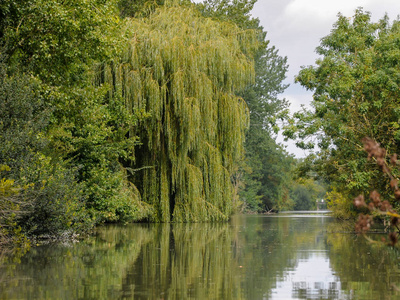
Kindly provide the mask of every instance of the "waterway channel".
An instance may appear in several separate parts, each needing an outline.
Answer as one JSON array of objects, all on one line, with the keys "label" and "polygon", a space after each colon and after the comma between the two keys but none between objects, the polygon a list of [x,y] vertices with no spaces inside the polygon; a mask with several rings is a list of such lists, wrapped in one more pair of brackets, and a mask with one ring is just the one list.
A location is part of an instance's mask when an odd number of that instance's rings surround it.
[{"label": "waterway channel", "polygon": [[[144,224],[110,225],[99,228],[96,235],[78,243],[44,245],[34,248],[22,257],[16,257],[0,264],[0,299],[198,299],[386,299],[400,299],[400,252],[382,244],[373,244],[352,233],[344,226],[326,214],[307,214],[287,213],[274,215],[235,215],[229,223],[207,224]],[[375,235],[375,240],[383,237]]]}]

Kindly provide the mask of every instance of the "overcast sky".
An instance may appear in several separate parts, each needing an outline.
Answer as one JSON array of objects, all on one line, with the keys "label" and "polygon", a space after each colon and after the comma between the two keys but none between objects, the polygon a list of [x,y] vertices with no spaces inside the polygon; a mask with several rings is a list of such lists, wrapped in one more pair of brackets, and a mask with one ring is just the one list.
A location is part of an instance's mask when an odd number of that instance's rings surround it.
[{"label": "overcast sky", "polygon": [[[352,17],[357,7],[363,7],[364,11],[371,12],[372,20],[376,21],[382,18],[386,12],[391,20],[395,20],[400,13],[400,0],[258,0],[253,9],[253,16],[259,18],[262,26],[267,33],[267,38],[279,51],[279,55],[288,57],[289,70],[287,76],[287,82],[291,85],[282,96],[290,101],[292,112],[299,110],[301,104],[308,105],[312,99],[312,93],[306,91],[300,85],[294,84],[294,77],[299,71],[301,66],[314,65],[317,56],[314,49],[320,44],[320,39],[330,33],[333,25],[336,21],[339,12],[348,17]],[[293,145],[289,144],[287,150],[299,157],[304,156],[304,152]]]}]

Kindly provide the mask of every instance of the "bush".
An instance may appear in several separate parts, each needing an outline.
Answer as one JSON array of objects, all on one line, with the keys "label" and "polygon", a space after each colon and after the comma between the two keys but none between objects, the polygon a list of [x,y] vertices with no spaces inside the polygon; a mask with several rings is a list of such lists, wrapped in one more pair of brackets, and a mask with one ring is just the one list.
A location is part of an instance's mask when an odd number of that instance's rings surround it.
[{"label": "bush", "polygon": [[328,209],[331,210],[334,216],[339,219],[350,219],[354,218],[356,214],[354,210],[354,208],[351,202],[349,199],[339,192],[334,188],[334,189],[326,194],[327,206]]},{"label": "bush", "polygon": [[17,217],[22,213],[24,208],[23,205],[24,203],[20,201],[19,193],[21,188],[17,185],[16,185],[14,180],[7,178],[6,173],[12,169],[5,165],[0,165],[0,249],[13,245],[19,246],[23,248],[29,247],[29,242],[25,234],[23,234],[21,228],[16,221]]},{"label": "bush", "polygon": [[[4,217],[2,221],[6,229],[5,233],[10,239],[13,234],[15,239],[20,235],[56,235],[67,232],[87,230],[94,224],[88,217],[84,207],[85,202],[81,185],[76,183],[74,174],[66,163],[45,153],[51,153],[48,148],[49,141],[46,137],[46,131],[52,112],[44,102],[40,82],[25,75],[6,76],[4,67],[0,65],[0,164],[9,166],[6,180],[3,176],[2,185],[8,184],[7,191],[3,190],[1,212]],[[10,194],[11,184],[19,188],[18,193]]]},{"label": "bush", "polygon": [[86,174],[87,180],[85,183],[88,196],[88,206],[98,223],[107,222],[118,222],[139,221],[149,217],[151,210],[149,205],[140,201],[140,197],[139,192],[134,185],[128,182],[124,173],[121,167],[117,166],[113,168],[99,165],[94,167]]},{"label": "bush", "polygon": [[30,164],[23,169],[21,180],[23,184],[30,185],[28,188],[21,192],[25,202],[32,203],[27,212],[20,220],[23,230],[31,235],[39,236],[43,235],[54,236],[62,234],[72,234],[89,230],[94,224],[94,220],[91,219],[85,209],[85,203],[86,199],[84,195],[83,185],[76,182],[73,171],[67,167],[65,163],[61,161],[56,161],[44,155],[38,155]]}]

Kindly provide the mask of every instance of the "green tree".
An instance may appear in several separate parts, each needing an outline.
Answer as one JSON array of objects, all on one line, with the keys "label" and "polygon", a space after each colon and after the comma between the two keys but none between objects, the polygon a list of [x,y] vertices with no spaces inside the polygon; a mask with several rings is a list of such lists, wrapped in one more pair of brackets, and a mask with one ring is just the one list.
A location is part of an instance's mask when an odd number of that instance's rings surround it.
[{"label": "green tree", "polygon": [[245,148],[245,157],[240,170],[236,177],[242,181],[240,194],[240,198],[246,210],[257,211],[262,211],[274,209],[290,208],[292,204],[288,196],[290,181],[291,159],[281,146],[276,143],[276,134],[279,129],[277,121],[286,115],[288,104],[285,100],[279,99],[279,95],[288,87],[283,82],[286,76],[287,67],[287,58],[279,56],[277,48],[270,46],[266,37],[266,33],[257,18],[252,18],[251,13],[256,0],[207,0],[197,6],[203,15],[221,20],[228,20],[234,22],[241,28],[257,30],[259,45],[255,57],[255,82],[247,86],[245,90],[239,93],[247,103],[250,111],[250,126],[246,133]]},{"label": "green tree", "polygon": [[287,68],[286,59],[279,56],[277,50],[273,47],[269,47],[265,42],[265,48],[260,49],[256,58],[256,80],[255,84],[247,87],[241,94],[250,108],[250,127],[246,134],[245,150],[246,154],[244,163],[243,174],[245,186],[241,193],[241,197],[245,204],[249,204],[253,197],[251,194],[255,192],[261,200],[256,210],[260,211],[273,209],[278,210],[291,208],[292,204],[288,196],[290,183],[292,179],[291,173],[293,160],[280,144],[276,144],[276,135],[279,129],[278,125],[278,121],[285,118],[287,111],[287,101],[279,99],[279,94],[283,92],[287,86],[281,82],[285,79]]},{"label": "green tree", "polygon": [[259,19],[251,17],[251,12],[257,0],[204,0],[203,3],[199,3],[197,7],[204,16],[208,17],[212,17],[222,21],[226,21],[233,22],[242,28],[262,29],[259,24]]},{"label": "green tree", "polygon": [[399,118],[400,50],[399,46],[400,34],[400,23],[397,19],[391,24],[386,16],[377,22],[372,22],[369,13],[358,8],[352,18],[339,15],[330,35],[324,37],[316,51],[321,57],[316,61],[316,65],[303,68],[296,79],[301,85],[314,92],[311,110],[304,110],[295,114],[293,120],[287,127],[285,133],[287,137],[297,139],[299,146],[306,149],[318,145],[320,149],[316,155],[308,157],[308,163],[322,176],[334,185],[339,192],[351,199],[359,194],[376,188],[387,195],[387,190],[372,162],[367,160],[366,154],[363,152],[362,139],[367,136],[376,140],[391,153],[399,152],[400,141]]},{"label": "green tree", "polygon": [[151,1],[147,0],[119,0],[118,2],[118,6],[120,13],[121,17],[125,18],[126,17],[141,17],[153,11],[157,7],[164,4],[165,0],[155,0]]},{"label": "green tree", "polygon": [[315,201],[312,197],[308,189],[303,185],[298,184],[291,191],[291,196],[295,202],[294,210],[311,210],[313,207],[313,202],[316,202]]},{"label": "green tree", "polygon": [[257,46],[257,41],[254,31],[243,31],[233,24],[213,21],[203,17],[190,5],[180,5],[169,3],[142,19],[132,19],[128,21],[125,35],[129,37],[126,49],[119,61],[114,61],[100,67],[99,83],[105,82],[114,87],[115,94],[121,95],[129,112],[148,111],[152,117],[138,120],[138,126],[133,127],[129,134],[140,137],[141,145],[135,148],[135,163],[129,167],[140,170],[133,173],[132,180],[139,190],[143,199],[154,207],[153,221],[188,221],[227,220],[233,210],[233,192],[231,177],[243,152],[244,130],[248,124],[248,109],[243,99],[235,95],[236,91],[244,88],[254,77],[254,71],[252,55]]},{"label": "green tree", "polygon": [[22,231],[17,221],[18,217],[23,213],[24,213],[25,206],[30,204],[26,202],[21,202],[18,196],[22,188],[16,184],[14,179],[10,179],[7,173],[12,169],[5,165],[0,165],[0,249],[5,249],[13,245],[18,245],[24,248],[29,248],[30,244],[26,236]]},{"label": "green tree", "polygon": [[3,1],[0,5],[0,15],[5,17],[0,20],[0,58],[2,65],[2,102],[4,117],[1,125],[3,142],[0,147],[0,163],[11,166],[11,177],[19,184],[34,184],[33,188],[19,194],[27,202],[36,199],[29,213],[24,215],[24,229],[31,234],[58,234],[73,227],[77,229],[89,228],[94,222],[135,220],[146,218],[150,208],[140,202],[137,189],[128,182],[126,172],[118,160],[133,160],[133,149],[138,140],[134,137],[126,138],[126,132],[136,121],[136,116],[127,113],[122,98],[107,98],[108,87],[94,84],[94,64],[118,54],[124,37],[119,33],[121,23],[115,1],[49,1],[45,0],[25,1]]},{"label": "green tree", "polygon": [[90,1],[79,0],[69,1],[37,0],[32,1],[16,0],[2,1],[0,8],[0,16],[2,16],[0,23],[0,48],[8,65],[23,71],[28,71],[37,76],[47,84],[65,86],[71,84],[79,83],[83,76],[87,75],[86,70],[90,67],[94,60],[104,59],[117,51],[116,34],[119,21],[115,1],[106,1],[102,0]]},{"label": "green tree", "polygon": [[7,165],[7,173],[2,176],[2,183],[5,187],[14,188],[13,194],[3,190],[1,194],[0,219],[0,225],[10,240],[23,236],[22,233],[29,235],[72,233],[89,229],[93,224],[84,209],[84,202],[85,198],[82,194],[82,187],[76,183],[74,171],[64,162],[48,154],[49,141],[46,135],[46,130],[51,114],[51,108],[46,104],[41,96],[41,87],[39,81],[22,74],[14,77],[6,75],[3,65],[0,66],[0,165]]},{"label": "green tree", "polygon": [[295,203],[294,210],[312,210],[316,209],[316,201],[320,200],[325,198],[326,190],[326,185],[320,181],[317,180],[311,177],[306,178],[299,178],[292,184],[290,189],[291,197]]}]

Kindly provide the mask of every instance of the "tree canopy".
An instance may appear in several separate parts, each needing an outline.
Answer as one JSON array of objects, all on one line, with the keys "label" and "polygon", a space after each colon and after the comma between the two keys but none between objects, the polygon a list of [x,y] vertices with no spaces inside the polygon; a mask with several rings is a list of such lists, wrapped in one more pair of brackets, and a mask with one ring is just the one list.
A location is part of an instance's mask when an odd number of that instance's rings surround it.
[{"label": "tree canopy", "polygon": [[340,14],[330,34],[322,39],[316,51],[322,57],[316,61],[316,66],[309,66],[302,69],[296,79],[301,85],[314,92],[311,110],[304,110],[295,114],[293,120],[286,128],[285,136],[297,139],[299,147],[310,148],[318,144],[319,150],[317,156],[311,157],[307,161],[316,170],[350,198],[369,190],[370,186],[385,191],[385,187],[373,162],[368,161],[362,145],[362,138],[369,137],[376,140],[391,153],[400,151],[399,102],[400,24],[398,20],[390,23],[387,16],[376,22],[371,21],[370,13],[365,12],[359,7],[351,19]]},{"label": "tree canopy", "polygon": [[142,119],[130,134],[139,136],[141,143],[135,151],[135,161],[132,167],[141,170],[134,173],[132,180],[139,189],[143,200],[155,207],[153,221],[188,221],[227,220],[233,209],[232,200],[234,196],[230,178],[243,151],[244,131],[248,124],[248,108],[243,99],[235,94],[254,79],[253,53],[258,43],[254,32],[250,30],[243,30],[231,23],[213,21],[203,17],[192,6],[180,6],[173,4],[166,4],[145,18],[132,19],[127,22],[126,31],[129,42],[119,61],[114,61],[100,67],[103,71],[99,78],[115,87],[115,91],[123,97],[128,111],[145,110],[150,114],[150,118]]},{"label": "tree canopy", "polygon": [[209,0],[199,5],[202,14],[221,20],[230,20],[242,28],[256,30],[259,43],[255,56],[255,82],[249,85],[239,94],[246,102],[250,111],[250,126],[246,133],[245,148],[245,156],[240,168],[235,177],[243,185],[240,189],[240,199],[245,210],[256,211],[262,211],[274,209],[290,208],[293,204],[289,197],[289,190],[291,179],[292,160],[280,144],[279,146],[276,141],[276,134],[279,129],[278,122],[286,116],[288,104],[284,99],[280,99],[279,95],[289,86],[283,83],[288,67],[286,57],[281,57],[275,47],[271,46],[267,38],[267,33],[261,25],[258,19],[251,16],[251,11],[256,1],[250,0],[231,1],[227,0]]}]

